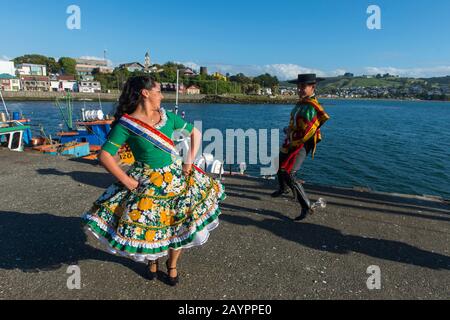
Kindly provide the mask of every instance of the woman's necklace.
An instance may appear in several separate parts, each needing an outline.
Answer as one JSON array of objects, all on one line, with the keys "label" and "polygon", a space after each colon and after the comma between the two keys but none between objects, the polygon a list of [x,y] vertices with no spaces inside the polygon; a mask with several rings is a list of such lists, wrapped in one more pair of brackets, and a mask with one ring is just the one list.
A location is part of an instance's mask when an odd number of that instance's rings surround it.
[{"label": "woman's necklace", "polygon": [[158,115],[155,119],[153,118],[148,118],[150,121],[151,126],[155,125],[156,124],[160,121],[161,117],[161,110],[159,109],[155,110],[151,110],[158,113]]},{"label": "woman's necklace", "polygon": [[143,115],[130,115],[136,119],[141,121],[152,127],[155,127],[159,125],[157,124],[163,123],[164,119],[165,119],[165,115],[162,108],[158,109],[152,110],[149,111],[157,112],[159,116],[160,117],[157,116],[156,118]]}]

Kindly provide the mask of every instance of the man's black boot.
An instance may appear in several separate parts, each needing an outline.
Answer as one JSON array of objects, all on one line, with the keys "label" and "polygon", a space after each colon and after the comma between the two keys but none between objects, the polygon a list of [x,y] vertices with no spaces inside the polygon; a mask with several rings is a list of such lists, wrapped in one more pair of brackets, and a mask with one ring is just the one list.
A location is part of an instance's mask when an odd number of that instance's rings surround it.
[{"label": "man's black boot", "polygon": [[300,215],[293,220],[296,222],[297,222],[301,221],[305,219],[309,213],[309,211],[311,210],[306,207],[302,207]]},{"label": "man's black boot", "polygon": [[279,185],[279,189],[273,193],[272,192],[271,197],[276,198],[289,193],[289,192],[286,187],[286,183],[284,174],[279,170],[277,173],[278,181]]},{"label": "man's black boot", "polygon": [[295,173],[291,173],[287,179],[288,183],[288,186],[292,189],[293,189],[296,199],[300,204],[302,208],[301,211],[300,215],[298,217],[293,220],[295,221],[301,221],[307,217],[307,216],[310,212],[311,208],[311,204],[305,191],[301,183],[295,180]]}]

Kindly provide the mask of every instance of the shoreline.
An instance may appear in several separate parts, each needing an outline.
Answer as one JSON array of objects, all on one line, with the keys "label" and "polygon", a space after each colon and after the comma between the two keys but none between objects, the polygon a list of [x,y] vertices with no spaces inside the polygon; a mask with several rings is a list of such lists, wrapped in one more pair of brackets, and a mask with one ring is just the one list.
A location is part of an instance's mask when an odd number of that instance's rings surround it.
[{"label": "shoreline", "polygon": [[[237,95],[179,95],[179,103],[186,103],[213,104],[294,104],[298,101],[298,97],[294,96],[290,96],[286,97],[282,96],[271,97],[267,96]],[[2,92],[6,102],[28,102],[53,101],[57,98],[64,99],[64,93],[58,92]],[[98,102],[99,99],[105,102],[117,102],[120,94],[112,93],[71,93],[73,101],[84,102]],[[318,99],[324,101],[334,100],[363,101],[389,101],[412,102],[441,102],[445,103],[450,101],[442,100],[401,99],[393,98],[358,98],[324,97],[318,96]],[[163,92],[165,102],[176,102],[176,93],[171,93]]]}]

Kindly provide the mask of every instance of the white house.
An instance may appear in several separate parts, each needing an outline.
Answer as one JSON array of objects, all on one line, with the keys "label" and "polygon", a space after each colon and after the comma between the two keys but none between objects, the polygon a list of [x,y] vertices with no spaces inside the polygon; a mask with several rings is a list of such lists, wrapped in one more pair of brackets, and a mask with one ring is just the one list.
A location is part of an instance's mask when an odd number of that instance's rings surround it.
[{"label": "white house", "polygon": [[14,62],[10,61],[0,61],[0,74],[8,74],[13,76],[16,74],[16,70],[14,66]]},{"label": "white house", "polygon": [[78,83],[73,76],[60,76],[58,77],[50,80],[50,90],[54,92],[78,92]]},{"label": "white house", "polygon": [[262,88],[261,90],[260,88],[259,95],[272,95],[272,89],[270,88]]},{"label": "white house", "polygon": [[101,86],[100,82],[94,81],[80,81],[78,85],[80,94],[81,93],[97,93],[101,92]]},{"label": "white house", "polygon": [[193,85],[189,86],[186,90],[186,93],[189,95],[196,95],[200,94],[200,89],[199,87],[195,85]]},{"label": "white house", "polygon": [[15,67],[17,67],[17,71],[20,76],[47,76],[47,68],[45,65],[29,64],[23,63],[25,64],[19,64]]},{"label": "white house", "polygon": [[26,91],[42,91],[46,92],[50,91],[50,78],[46,76],[22,76],[20,77],[21,83],[21,90]]},{"label": "white house", "polygon": [[141,71],[141,72],[144,71],[145,67],[141,64],[138,62],[134,62],[130,63],[122,64],[118,67],[121,69],[126,69],[130,72]]}]

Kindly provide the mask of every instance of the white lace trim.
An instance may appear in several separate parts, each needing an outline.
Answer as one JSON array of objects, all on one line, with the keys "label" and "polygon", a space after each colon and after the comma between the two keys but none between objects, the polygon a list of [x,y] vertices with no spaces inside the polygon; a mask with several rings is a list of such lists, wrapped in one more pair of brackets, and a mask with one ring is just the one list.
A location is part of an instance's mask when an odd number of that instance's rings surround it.
[{"label": "white lace trim", "polygon": [[[134,254],[123,251],[117,250],[111,247],[110,243],[105,238],[100,236],[96,233],[88,226],[85,228],[99,240],[99,241],[106,249],[109,253],[133,259],[134,261],[142,263],[148,263],[148,261],[153,261],[168,255],[168,250],[162,252],[157,254]],[[201,246],[205,244],[208,240],[211,232],[219,226],[219,221],[220,220],[216,219],[208,225],[201,231],[197,232],[193,240],[193,241],[174,250],[178,251],[179,250],[188,249],[197,246]],[[115,236],[113,240],[117,240]]]},{"label": "white lace trim", "polygon": [[156,129],[160,129],[166,125],[168,120],[167,115],[165,108],[161,107],[160,109],[161,121],[153,127]]},{"label": "white lace trim", "polygon": [[[180,249],[193,247],[194,246],[202,245],[209,239],[209,232],[216,228],[219,224],[218,218],[209,224],[201,231],[197,231],[197,227],[201,225],[213,215],[215,214],[219,207],[220,206],[216,203],[212,208],[209,213],[196,220],[194,224],[190,226],[189,230],[187,230],[183,236],[173,238],[169,241],[160,241],[155,243],[135,241],[130,239],[125,239],[119,236],[115,230],[109,226],[102,220],[97,217],[90,214],[91,213],[86,213],[84,217],[87,220],[95,222],[100,229],[110,234],[113,240],[123,246],[130,246],[136,248],[154,249],[164,247],[169,247],[171,243],[183,242],[197,232],[192,242],[182,246]],[[109,241],[98,235],[88,225],[87,229],[99,239],[102,243],[107,244],[108,251],[114,254],[118,254],[129,257],[136,261],[145,263],[146,260],[155,260],[168,254],[167,251],[156,254],[134,254],[117,250],[110,246]]]}]

